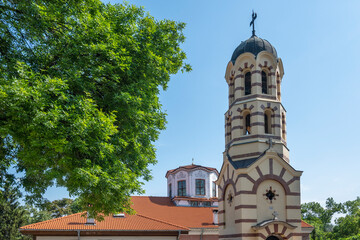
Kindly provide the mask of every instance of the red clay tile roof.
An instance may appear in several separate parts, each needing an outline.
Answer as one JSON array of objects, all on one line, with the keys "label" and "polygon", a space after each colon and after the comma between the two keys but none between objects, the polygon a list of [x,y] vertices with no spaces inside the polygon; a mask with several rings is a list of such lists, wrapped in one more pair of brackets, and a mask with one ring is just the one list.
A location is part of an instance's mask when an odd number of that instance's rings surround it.
[{"label": "red clay tile roof", "polygon": [[167,172],[165,176],[166,177],[168,177],[168,174],[173,173],[177,171],[182,169],[189,170],[195,169],[198,168],[202,169],[206,171],[214,171],[218,174],[219,174],[218,170],[215,168],[207,167],[199,165],[195,165],[193,164],[191,165],[181,166],[175,169],[169,170]]},{"label": "red clay tile roof", "polygon": [[175,206],[169,197],[132,196],[133,206],[132,206],[137,213],[136,215],[126,215],[125,218],[115,218],[111,216],[104,217],[104,221],[100,222],[96,221],[96,225],[85,225],[87,219],[81,215],[84,213],[79,213],[63,217],[29,225],[19,228],[22,230],[111,230],[132,231],[136,230],[149,231],[168,231],[189,230],[189,228],[217,228],[217,225],[213,225],[213,215],[211,207],[179,207]]},{"label": "red clay tile roof", "polygon": [[[105,217],[104,221],[100,222],[96,222],[96,225],[85,225],[86,218],[82,217],[82,213],[79,213],[63,217],[29,225],[19,228],[22,230],[98,230],[141,231],[168,231],[189,230],[189,228],[218,228],[218,226],[213,224],[213,209],[218,209],[211,207],[187,207],[175,206],[169,197],[134,196],[132,198],[133,206],[132,206],[137,213],[136,215],[125,215],[125,218],[115,218],[112,216]],[[311,228],[312,226],[301,220],[301,227],[305,227]]]},{"label": "red clay tile roof", "polygon": [[302,220],[301,221],[301,227],[304,228],[313,228],[313,226],[309,224]]},{"label": "red clay tile roof", "polygon": [[132,231],[136,230],[143,231],[169,231],[188,230],[188,228],[171,223],[164,222],[164,221],[153,218],[139,214],[133,215],[128,215],[126,214],[124,218],[118,217],[108,216],[103,219],[105,220],[100,222],[96,221],[96,225],[86,225],[86,217],[82,217],[83,213],[78,213],[63,217],[28,225],[21,227],[20,230],[100,230],[107,230]]},{"label": "red clay tile roof", "polygon": [[189,228],[217,228],[218,226],[213,224],[213,207],[187,207],[175,206],[169,197],[162,197],[140,196],[132,196],[133,207],[136,212],[143,215],[156,218],[157,219],[176,224],[176,225],[185,226]]}]

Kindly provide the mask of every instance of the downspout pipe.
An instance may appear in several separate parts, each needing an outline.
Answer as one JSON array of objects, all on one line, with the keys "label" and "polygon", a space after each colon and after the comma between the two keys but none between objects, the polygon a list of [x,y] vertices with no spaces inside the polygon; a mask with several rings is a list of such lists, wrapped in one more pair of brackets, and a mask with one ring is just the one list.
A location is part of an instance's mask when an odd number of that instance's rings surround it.
[{"label": "downspout pipe", "polygon": [[80,230],[77,230],[77,232],[78,240],[80,240]]}]

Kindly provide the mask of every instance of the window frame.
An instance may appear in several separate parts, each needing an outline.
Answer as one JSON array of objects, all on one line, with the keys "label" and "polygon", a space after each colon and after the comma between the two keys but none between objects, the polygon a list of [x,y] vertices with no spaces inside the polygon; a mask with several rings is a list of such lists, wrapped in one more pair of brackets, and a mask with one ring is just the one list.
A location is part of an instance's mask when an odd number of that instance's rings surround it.
[{"label": "window frame", "polygon": [[[195,195],[199,195],[204,196],[206,195],[205,180],[206,179],[195,179]],[[201,183],[199,187],[198,184],[199,180],[200,181],[204,184],[201,187]],[[202,195],[202,191],[203,189],[203,193]]]},{"label": "window frame", "polygon": [[[176,195],[181,196],[186,196],[186,180],[181,180],[177,181],[177,192],[178,194]],[[184,183],[181,185],[184,185],[180,187],[180,183]]]}]

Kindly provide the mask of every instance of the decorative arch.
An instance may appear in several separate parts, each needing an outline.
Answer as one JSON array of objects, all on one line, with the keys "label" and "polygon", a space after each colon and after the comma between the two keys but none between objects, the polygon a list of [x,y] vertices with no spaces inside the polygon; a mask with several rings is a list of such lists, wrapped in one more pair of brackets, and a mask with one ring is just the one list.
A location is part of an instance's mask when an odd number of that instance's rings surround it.
[{"label": "decorative arch", "polygon": [[236,59],[236,60],[234,65],[236,69],[237,69],[241,72],[243,72],[244,69],[248,68],[252,69],[256,64],[256,60],[254,54],[247,52],[242,54]]},{"label": "decorative arch", "polygon": [[225,185],[223,193],[223,202],[224,210],[223,214],[224,228],[228,227],[235,224],[235,200],[236,190],[234,185],[233,182],[226,185]]},{"label": "decorative arch", "polygon": [[[286,231],[295,229],[297,227],[287,223],[283,221],[275,220],[269,220],[258,224],[254,226],[252,226],[252,229],[259,233],[260,237],[265,240],[278,238],[280,240],[287,240],[292,236],[286,235]],[[271,238],[271,237],[275,237],[276,238]]]},{"label": "decorative arch", "polygon": [[281,184],[285,191],[286,196],[291,194],[291,191],[288,185],[282,177],[272,174],[267,174],[262,176],[255,181],[253,187],[252,192],[256,193],[260,184],[264,181],[268,180],[272,180],[276,181]]},{"label": "decorative arch", "polygon": [[225,197],[226,191],[226,189],[231,186],[232,186],[233,192],[235,197],[236,191],[236,187],[234,181],[231,179],[227,179],[224,184],[222,188],[223,192],[222,190],[222,196],[221,196],[223,201],[226,201],[226,195]]}]

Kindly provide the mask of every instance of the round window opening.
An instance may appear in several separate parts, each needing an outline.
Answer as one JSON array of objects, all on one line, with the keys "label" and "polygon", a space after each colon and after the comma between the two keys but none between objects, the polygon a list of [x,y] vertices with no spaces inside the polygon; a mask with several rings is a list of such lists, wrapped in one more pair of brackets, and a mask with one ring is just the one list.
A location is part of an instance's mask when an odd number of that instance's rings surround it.
[{"label": "round window opening", "polygon": [[267,238],[265,239],[267,240],[281,240],[277,237],[275,236],[271,236]]}]

